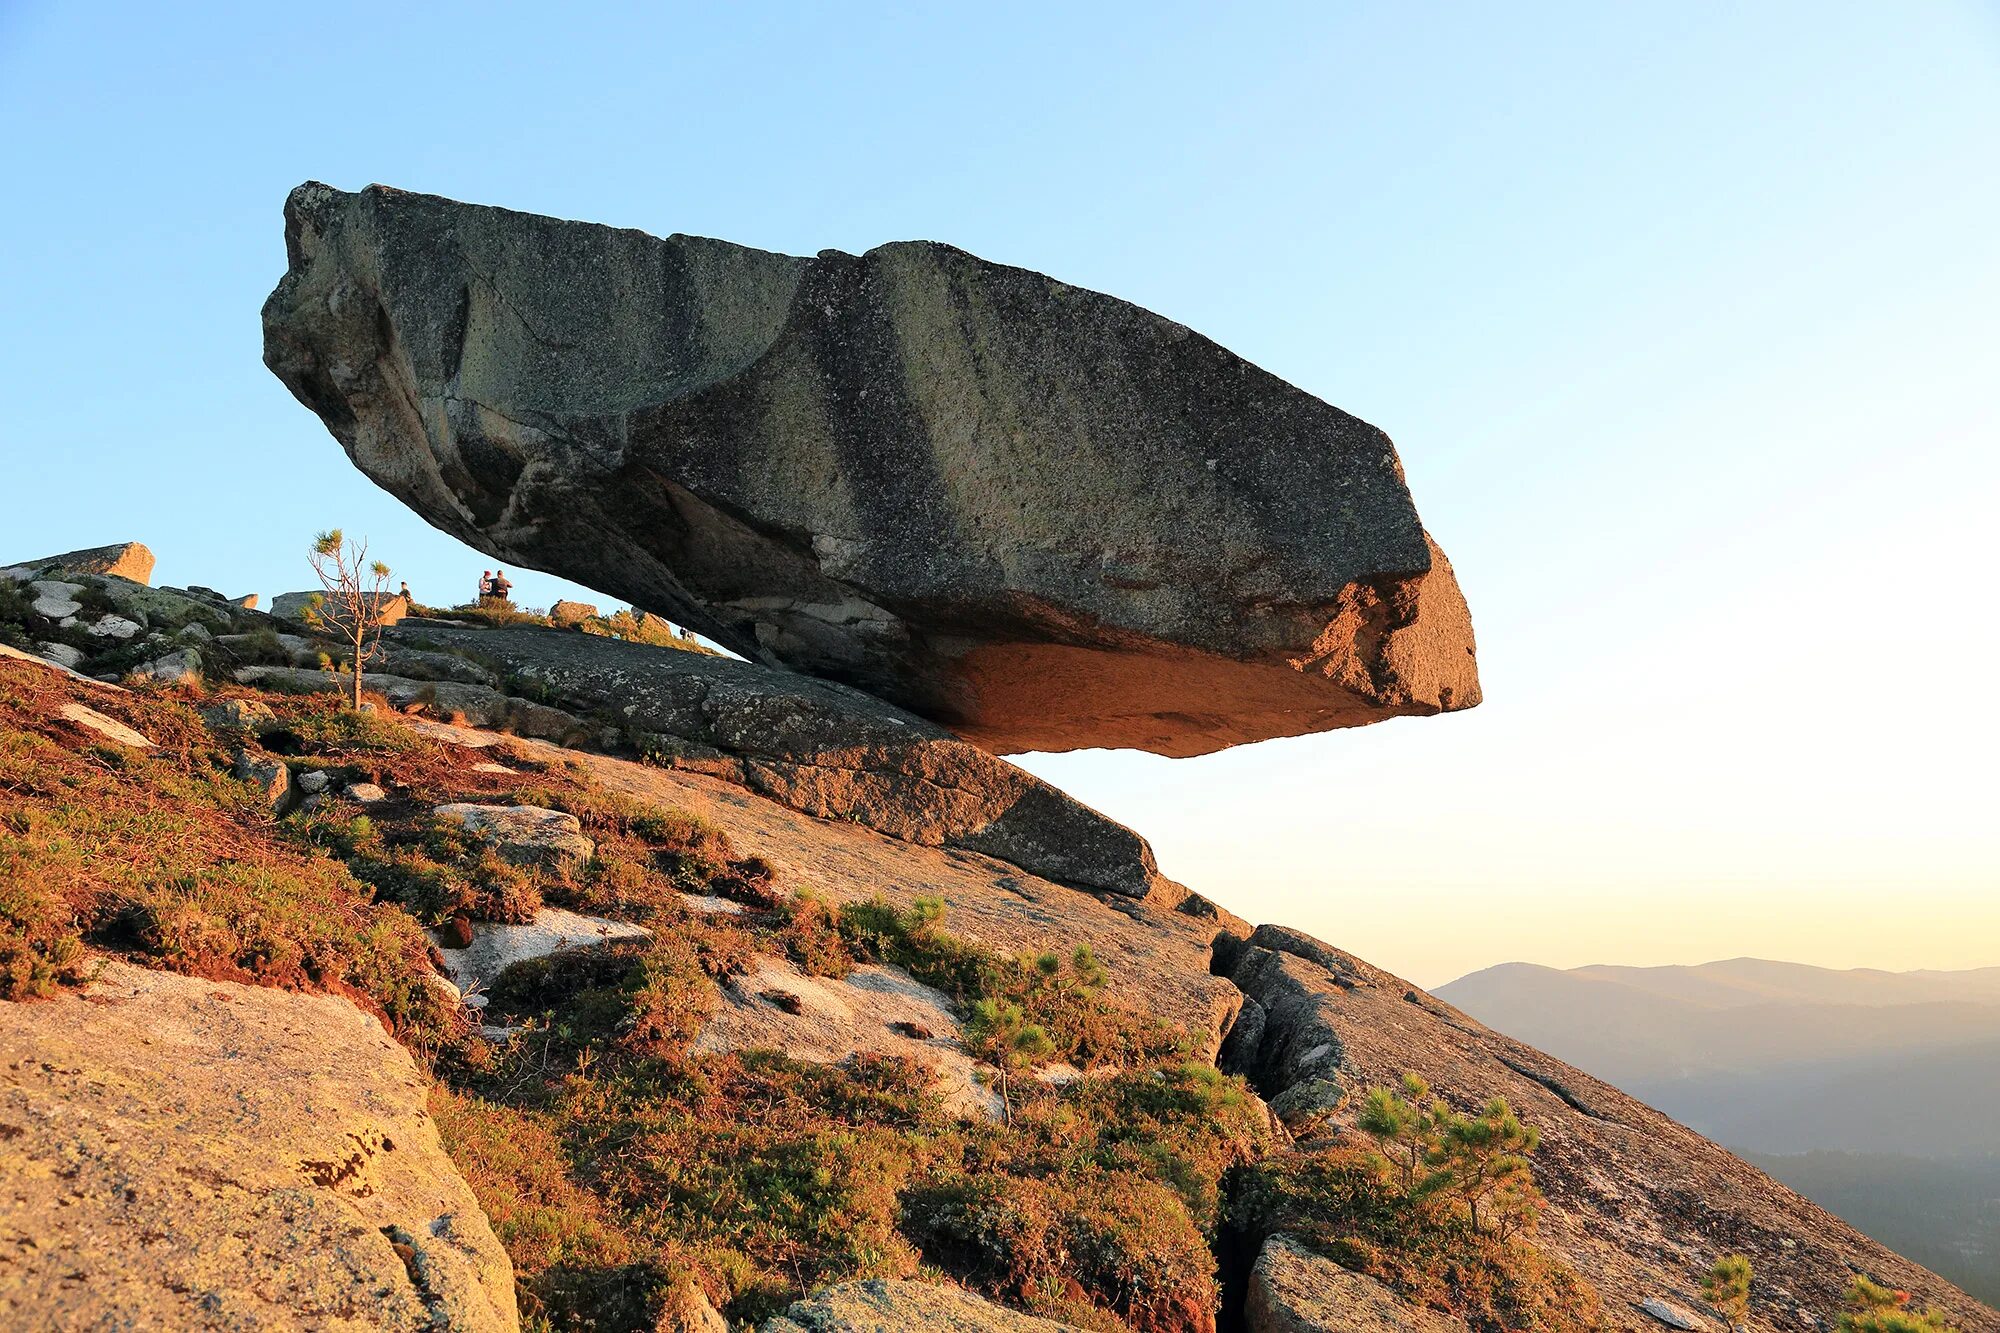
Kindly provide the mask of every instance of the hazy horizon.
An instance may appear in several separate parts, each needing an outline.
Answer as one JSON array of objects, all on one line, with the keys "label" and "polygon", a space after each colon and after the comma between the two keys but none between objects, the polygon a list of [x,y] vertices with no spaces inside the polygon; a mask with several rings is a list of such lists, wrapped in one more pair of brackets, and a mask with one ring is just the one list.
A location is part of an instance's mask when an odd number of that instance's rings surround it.
[{"label": "hazy horizon", "polygon": [[[1989,528],[2000,489],[2000,230],[2000,13],[1969,2],[1900,9],[1779,3],[1735,12],[1576,4],[1517,11],[1278,5],[1227,14],[1196,5],[1016,8],[1004,25],[951,13],[686,10],[541,21],[527,8],[375,10],[336,25],[309,11],[0,8],[0,163],[18,201],[0,217],[8,327],[0,335],[0,464],[29,505],[0,534],[0,562],[120,539],[157,551],[159,581],[274,594],[306,584],[305,545],[324,526],[365,535],[425,600],[459,601],[491,559],[445,538],[367,482],[261,364],[258,307],[284,268],[280,207],[308,177],[352,189],[374,181],[514,208],[805,253],[925,236],[1140,302],[1386,430],[1473,609],[1487,702],[1471,712],[1249,746],[1191,761],[1106,751],[1022,758],[1027,767],[1149,836],[1165,871],[1248,918],[1291,923],[1429,987],[1503,960],[1653,965],[1749,956],[1896,970],[2000,965],[2000,846],[1990,808],[2000,723],[1982,685],[2000,644]],[[558,578],[510,569],[525,605],[580,593]]]}]

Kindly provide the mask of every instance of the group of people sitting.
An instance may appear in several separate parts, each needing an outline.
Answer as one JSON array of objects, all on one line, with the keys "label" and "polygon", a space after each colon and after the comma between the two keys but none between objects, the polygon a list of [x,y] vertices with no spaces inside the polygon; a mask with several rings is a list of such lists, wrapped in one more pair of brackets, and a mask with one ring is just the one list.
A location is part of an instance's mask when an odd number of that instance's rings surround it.
[{"label": "group of people sitting", "polygon": [[493,602],[505,603],[509,601],[512,586],[502,570],[497,569],[492,571],[482,571],[478,587],[478,601],[482,603]]}]

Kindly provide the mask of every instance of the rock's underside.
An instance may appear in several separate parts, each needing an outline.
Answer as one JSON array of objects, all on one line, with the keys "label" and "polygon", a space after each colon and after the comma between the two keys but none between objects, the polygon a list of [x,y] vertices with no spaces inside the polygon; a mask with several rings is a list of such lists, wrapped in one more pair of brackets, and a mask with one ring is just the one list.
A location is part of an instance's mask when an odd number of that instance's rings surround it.
[{"label": "rock's underside", "polygon": [[1422,528],[1387,436],[1181,326],[1128,303],[926,241],[800,259],[705,239],[568,222],[375,187],[351,195],[314,182],[294,190],[286,209],[289,270],[265,306],[266,364],[330,427],[362,471],[442,529],[508,563],[560,573],[699,631],[745,656],[822,675],[902,705],[998,752],[1111,746],[1190,756],[1241,743],[1473,706],[1479,698],[1470,621],[1449,565]]},{"label": "rock's underside", "polygon": [[410,1056],[372,1019],[344,1000],[150,972],[113,962],[89,991],[43,1004],[0,1004],[0,1326],[10,1328],[437,1330],[500,1333],[518,1326],[511,1266],[470,1190],[446,1156],[426,1109],[426,1085]]}]

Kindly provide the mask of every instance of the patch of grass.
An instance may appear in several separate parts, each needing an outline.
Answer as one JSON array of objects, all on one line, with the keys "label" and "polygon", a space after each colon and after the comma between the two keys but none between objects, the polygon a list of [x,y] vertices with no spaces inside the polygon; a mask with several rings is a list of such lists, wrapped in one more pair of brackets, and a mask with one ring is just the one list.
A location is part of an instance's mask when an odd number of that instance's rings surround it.
[{"label": "patch of grass", "polygon": [[[10,997],[32,997],[74,977],[78,943],[87,940],[175,970],[214,978],[347,994],[385,1015],[404,1040],[428,1048],[456,1039],[464,1026],[460,1012],[429,981],[428,944],[411,916],[378,903],[337,858],[288,845],[271,834],[267,815],[247,786],[230,777],[230,756],[189,707],[167,694],[81,698],[81,686],[35,667],[0,664],[0,824],[9,836],[0,839],[0,951]],[[157,745],[147,753],[95,746],[95,736],[59,719],[66,702],[83,702],[143,730]]]},{"label": "patch of grass", "polygon": [[1114,1002],[1104,995],[1105,970],[1086,947],[1066,957],[1052,953],[1020,958],[997,956],[943,929],[944,906],[940,900],[920,898],[904,910],[879,899],[844,905],[839,912],[839,933],[855,959],[896,965],[948,995],[967,1015],[983,1000],[992,1002],[996,1016],[1006,1004],[1018,1008],[1022,1026],[1038,1028],[1049,1038],[1048,1048],[1035,1059],[1058,1059],[1085,1067],[1108,1064],[1128,1067],[1180,1061],[1191,1048],[1186,1032]]}]

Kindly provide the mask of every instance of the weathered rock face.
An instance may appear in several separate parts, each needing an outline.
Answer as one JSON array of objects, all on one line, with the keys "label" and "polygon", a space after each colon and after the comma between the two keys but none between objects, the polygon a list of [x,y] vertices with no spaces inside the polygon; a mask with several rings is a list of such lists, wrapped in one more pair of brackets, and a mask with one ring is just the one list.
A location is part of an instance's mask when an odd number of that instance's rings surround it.
[{"label": "weathered rock face", "polygon": [[141,584],[149,584],[155,564],[155,555],[142,543],[128,542],[67,552],[13,563],[7,570],[23,577],[47,573],[113,575]]},{"label": "weathered rock face", "polygon": [[664,239],[373,187],[352,195],[315,183],[295,189],[286,207],[289,270],[265,306],[266,364],[323,419],[361,469],[440,528],[508,562],[562,573],[707,634],[749,658],[801,668],[890,699],[998,752],[1124,745],[1184,756],[1256,740],[1468,707],[1479,701],[1470,622],[1449,565],[1422,529],[1388,438],[1175,323],[1113,298],[927,242],[800,259],[684,235]]},{"label": "weathered rock face", "polygon": [[[1059,882],[1177,905],[1188,891],[1159,874],[1151,849],[1137,834],[1024,771],[916,716],[845,687],[730,659],[541,628],[465,629],[429,623],[391,631],[392,642],[476,653],[571,713],[613,719],[660,762],[719,775],[809,814],[849,820],[905,841],[980,851]],[[441,706],[452,694],[441,685],[432,692]],[[376,678],[394,702],[400,693]]]},{"label": "weathered rock face", "polygon": [[112,962],[89,992],[41,1004],[0,1004],[0,1233],[9,1239],[0,1274],[0,1326],[12,1328],[299,1328],[497,1333],[517,1327],[511,1267],[470,1190],[447,1159],[426,1109],[426,1086],[411,1057],[347,1001],[156,973]]}]

